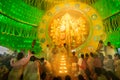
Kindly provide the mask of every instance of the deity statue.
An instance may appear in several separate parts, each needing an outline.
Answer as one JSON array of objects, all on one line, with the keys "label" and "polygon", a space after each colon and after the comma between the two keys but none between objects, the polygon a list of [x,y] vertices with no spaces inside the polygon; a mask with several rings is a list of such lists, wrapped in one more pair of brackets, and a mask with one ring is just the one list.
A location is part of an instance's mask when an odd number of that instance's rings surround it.
[{"label": "deity statue", "polygon": [[75,48],[84,43],[85,41],[88,37],[89,33],[89,29],[86,19],[82,16],[76,17],[72,15],[69,13],[64,13],[63,15],[54,19],[53,20],[51,23],[50,28],[50,32],[49,30],[50,36],[51,37],[53,42],[57,45],[63,45],[65,43],[69,45],[70,46],[72,47],[70,48]]}]

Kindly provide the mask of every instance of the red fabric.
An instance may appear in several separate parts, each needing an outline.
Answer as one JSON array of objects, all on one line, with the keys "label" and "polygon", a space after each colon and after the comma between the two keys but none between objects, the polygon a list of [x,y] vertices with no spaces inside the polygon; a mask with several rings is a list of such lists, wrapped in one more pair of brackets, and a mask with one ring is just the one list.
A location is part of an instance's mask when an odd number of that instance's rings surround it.
[{"label": "red fabric", "polygon": [[85,60],[82,60],[82,65],[79,67],[82,68],[84,70],[86,70],[87,66],[87,64]]}]

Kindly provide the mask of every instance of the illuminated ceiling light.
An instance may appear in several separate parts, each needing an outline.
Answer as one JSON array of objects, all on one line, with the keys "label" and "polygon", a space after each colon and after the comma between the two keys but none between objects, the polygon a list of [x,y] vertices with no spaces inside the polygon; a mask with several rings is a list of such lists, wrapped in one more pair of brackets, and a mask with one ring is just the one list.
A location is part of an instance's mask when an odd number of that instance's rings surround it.
[{"label": "illuminated ceiling light", "polygon": [[66,74],[68,71],[65,71]]},{"label": "illuminated ceiling light", "polygon": [[63,63],[59,65],[64,65],[65,66],[67,64]]},{"label": "illuminated ceiling light", "polygon": [[59,61],[62,63],[63,63],[67,62],[64,60]]},{"label": "illuminated ceiling light", "polygon": [[59,71],[59,73],[62,73],[62,71]]}]

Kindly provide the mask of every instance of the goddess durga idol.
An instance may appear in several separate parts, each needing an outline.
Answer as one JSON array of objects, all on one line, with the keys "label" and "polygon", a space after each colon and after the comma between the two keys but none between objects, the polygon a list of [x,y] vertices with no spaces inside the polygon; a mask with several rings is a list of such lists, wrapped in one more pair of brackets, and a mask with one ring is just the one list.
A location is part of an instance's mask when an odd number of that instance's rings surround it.
[{"label": "goddess durga idol", "polygon": [[63,45],[65,43],[71,46],[71,48],[73,48],[77,47],[83,43],[84,43],[87,38],[89,33],[89,29],[86,19],[82,16],[76,17],[70,14],[70,13],[66,13],[62,15],[60,19],[60,17],[55,18],[52,22],[50,26],[50,32],[49,30],[50,36],[55,44],[58,45]]}]

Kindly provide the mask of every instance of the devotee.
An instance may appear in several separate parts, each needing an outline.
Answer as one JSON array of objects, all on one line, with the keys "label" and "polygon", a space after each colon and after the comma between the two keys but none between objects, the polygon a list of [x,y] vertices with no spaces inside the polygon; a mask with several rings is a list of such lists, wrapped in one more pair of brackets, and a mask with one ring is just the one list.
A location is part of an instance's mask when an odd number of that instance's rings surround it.
[{"label": "devotee", "polygon": [[42,68],[41,67],[41,72],[40,76],[41,80],[46,80],[46,72],[42,72]]},{"label": "devotee", "polygon": [[7,80],[9,71],[7,67],[4,65],[0,65],[0,80]]},{"label": "devotee", "polygon": [[90,80],[91,80],[90,75],[91,74],[89,69],[88,66],[87,61],[89,57],[88,53],[86,53],[85,56],[84,60],[86,64],[86,68],[85,72],[87,76],[89,79]]},{"label": "devotee", "polygon": [[39,61],[36,57],[32,56],[31,56],[30,60],[24,69],[23,76],[23,80],[40,80],[40,72],[41,74],[40,63]]},{"label": "devotee", "polygon": [[54,46],[52,49],[52,53],[53,55],[57,53],[58,53],[58,47],[59,46],[55,45]]},{"label": "devotee", "polygon": [[103,53],[97,53],[99,58],[101,62],[102,67],[103,67],[103,63],[104,59]]},{"label": "devotee", "polygon": [[105,58],[103,62],[103,68],[107,71],[115,72],[114,71],[114,62],[111,55],[107,55],[106,57],[105,55]]},{"label": "devotee", "polygon": [[94,56],[94,63],[95,71],[97,72],[101,70],[102,68],[102,64],[100,59],[96,53]]},{"label": "devotee", "polygon": [[68,53],[70,53],[70,51],[69,46],[65,43],[63,44]]},{"label": "devotee", "polygon": [[46,55],[46,60],[50,61],[51,55],[51,50],[53,49],[51,49],[49,44],[46,45],[46,51],[45,49]]},{"label": "devotee", "polygon": [[76,52],[74,51],[72,52],[73,56],[72,55],[71,59],[72,71],[73,75],[76,75],[78,70],[78,68],[77,64],[78,60],[77,56],[75,56]]},{"label": "devotee", "polygon": [[115,69],[115,73],[118,78],[120,79],[120,55],[118,53],[116,56],[116,60],[114,60]]},{"label": "devotee", "polygon": [[68,55],[68,52],[65,44],[61,45],[59,47],[59,52],[65,55]]},{"label": "devotee", "polygon": [[59,78],[57,77],[53,77],[53,80],[59,80]]},{"label": "devotee", "polygon": [[84,58],[84,54],[81,54],[81,58],[79,58],[78,62],[79,70],[79,74],[83,75],[84,78],[87,79],[86,71],[87,67],[87,63],[85,59]]},{"label": "devotee", "polygon": [[97,78],[98,73],[100,73],[102,69],[102,64],[100,59],[97,54],[94,54],[94,64],[95,70],[94,79],[96,80]]},{"label": "devotee", "polygon": [[18,52],[16,51],[18,50],[14,50],[14,53],[13,51],[12,56],[17,57]]},{"label": "devotee", "polygon": [[106,71],[107,77],[108,80],[120,80],[114,73],[110,71]]},{"label": "devotee", "polygon": [[99,53],[102,53],[105,57],[105,46],[102,40],[100,40],[98,44],[98,46],[96,51]]},{"label": "devotee", "polygon": [[32,42],[32,47],[33,49],[36,43],[36,40],[34,39]]},{"label": "devotee", "polygon": [[114,56],[114,62],[117,62],[115,61],[119,59],[119,53],[116,53]]},{"label": "devotee", "polygon": [[29,49],[28,54],[27,58],[26,56],[25,58],[24,55],[22,52],[18,53],[16,62],[14,59],[11,59],[10,63],[13,68],[12,69],[9,74],[8,79],[9,80],[21,80],[23,72],[24,67],[25,67],[28,62],[30,58],[33,54],[32,55]]},{"label": "devotee", "polygon": [[44,64],[45,70],[46,73],[48,78],[51,77],[52,73],[52,67],[50,62],[46,60],[44,60]]},{"label": "devotee", "polygon": [[112,47],[111,42],[107,42],[107,46],[105,47],[105,51],[106,55],[112,55],[112,59],[113,59],[115,54],[115,50],[113,46]]},{"label": "devotee", "polygon": [[49,79],[51,77],[52,73],[52,67],[49,61],[46,60],[42,57],[40,60],[41,64],[41,68],[42,72],[41,70],[42,74],[44,74],[42,73],[46,74],[46,78]]},{"label": "devotee", "polygon": [[90,72],[90,77],[93,78],[95,72],[94,61],[94,55],[91,51],[90,54],[90,55],[88,59],[87,60],[87,61],[88,68]]},{"label": "devotee", "polygon": [[78,75],[78,80],[85,80],[83,76],[82,75]]},{"label": "devotee", "polygon": [[[28,51],[28,56],[26,57],[24,57],[24,55],[21,51],[20,55],[22,53],[23,54],[23,58],[19,59],[19,61],[15,62],[15,60],[13,59],[11,59],[11,63],[10,63],[12,67],[19,67],[19,66],[27,64],[30,59],[31,56],[33,55],[29,49]],[[19,55],[16,57],[19,58]],[[19,53],[18,52],[18,54],[19,54]]]},{"label": "devotee", "polygon": [[84,54],[81,54],[81,56],[78,61],[79,73],[79,74],[83,74],[83,70],[82,63],[84,56]]},{"label": "devotee", "polygon": [[57,76],[58,80],[62,80],[62,77],[61,76]]},{"label": "devotee", "polygon": [[65,78],[65,80],[71,80],[71,77],[68,75],[66,75]]},{"label": "devotee", "polygon": [[[97,72],[96,73],[97,77],[96,80],[108,80],[105,75],[104,75],[102,70],[101,70]],[[109,78],[109,80],[110,80],[110,79]]]}]

